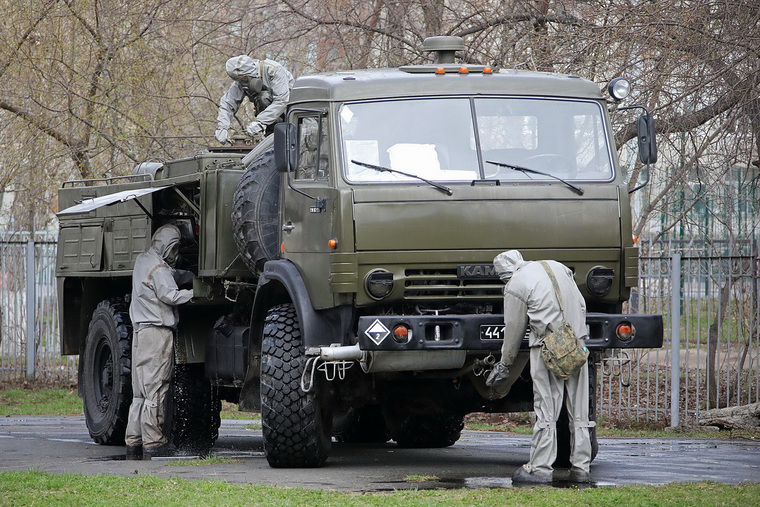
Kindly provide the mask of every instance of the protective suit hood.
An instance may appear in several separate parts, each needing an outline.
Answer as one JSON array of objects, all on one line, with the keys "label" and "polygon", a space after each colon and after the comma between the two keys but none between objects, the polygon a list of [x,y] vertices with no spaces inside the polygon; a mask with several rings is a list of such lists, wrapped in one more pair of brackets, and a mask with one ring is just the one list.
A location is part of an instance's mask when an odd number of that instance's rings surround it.
[{"label": "protective suit hood", "polygon": [[180,242],[181,234],[179,230],[175,225],[167,224],[157,229],[152,238],[151,249],[155,251],[162,259],[168,261],[173,247]]},{"label": "protective suit hood", "polygon": [[505,282],[509,281],[514,273],[527,263],[523,258],[520,252],[516,250],[510,250],[501,253],[496,256],[493,262],[495,270],[499,275],[500,279]]},{"label": "protective suit hood", "polygon": [[261,78],[259,62],[246,55],[241,55],[229,59],[226,63],[226,71],[230,78],[237,81],[241,81],[247,78]]}]

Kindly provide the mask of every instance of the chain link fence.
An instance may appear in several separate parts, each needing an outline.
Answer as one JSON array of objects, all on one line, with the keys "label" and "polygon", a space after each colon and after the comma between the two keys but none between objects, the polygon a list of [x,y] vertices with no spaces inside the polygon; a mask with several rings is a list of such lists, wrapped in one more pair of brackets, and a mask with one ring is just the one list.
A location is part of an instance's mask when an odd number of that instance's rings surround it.
[{"label": "chain link fence", "polygon": [[[642,243],[641,247],[639,286],[626,306],[629,313],[656,313],[665,316],[665,343],[662,349],[612,352],[603,359],[598,371],[598,418],[619,422],[693,425],[702,411],[719,407],[743,405],[760,401],[760,306],[758,302],[758,245],[756,241],[678,242]],[[0,234],[0,380],[39,379],[76,383],[77,358],[60,355],[55,274],[56,240],[55,234]],[[26,345],[29,334],[34,336],[33,348]],[[33,276],[29,278],[29,266],[33,266]],[[31,290],[35,297],[26,299]]]}]

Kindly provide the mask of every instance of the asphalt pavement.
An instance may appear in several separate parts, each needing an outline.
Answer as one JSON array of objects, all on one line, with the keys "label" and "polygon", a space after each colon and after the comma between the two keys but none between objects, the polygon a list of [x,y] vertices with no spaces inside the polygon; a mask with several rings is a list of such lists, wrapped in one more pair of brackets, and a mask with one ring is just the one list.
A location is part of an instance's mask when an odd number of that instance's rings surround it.
[{"label": "asphalt pavement", "polygon": [[[149,461],[124,461],[124,447],[96,445],[89,437],[83,416],[10,416],[0,418],[0,471],[32,469],[57,473],[107,474],[125,476],[145,475],[226,481],[230,483],[261,484],[348,491],[386,491],[400,489],[512,487],[511,476],[515,469],[527,461],[529,456],[530,436],[499,432],[465,431],[455,445],[442,449],[400,449],[395,444],[365,445],[335,443],[326,466],[316,469],[274,469],[269,467],[263,453],[261,430],[245,428],[256,422],[251,420],[224,420],[212,454],[229,462],[206,464],[192,460],[193,466],[180,466],[177,459],[156,459]],[[760,482],[760,442],[749,440],[694,439],[673,437],[665,439],[619,438],[601,438],[599,453],[591,468],[595,487],[638,484],[655,485],[677,482],[708,481],[723,483]],[[567,487],[571,484],[562,481],[566,471],[556,470],[555,487]]]}]

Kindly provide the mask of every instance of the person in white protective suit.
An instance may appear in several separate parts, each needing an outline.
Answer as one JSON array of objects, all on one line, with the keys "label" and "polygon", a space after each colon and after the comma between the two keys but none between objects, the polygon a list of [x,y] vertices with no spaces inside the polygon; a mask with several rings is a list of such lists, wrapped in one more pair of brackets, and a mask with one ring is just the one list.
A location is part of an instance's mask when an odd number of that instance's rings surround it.
[{"label": "person in white protective suit", "polygon": [[132,358],[132,378],[133,398],[129,412],[125,439],[128,459],[149,459],[153,457],[174,455],[177,451],[169,442],[163,431],[165,404],[173,372],[174,356],[174,335],[178,322],[178,310],[176,306],[189,302],[193,295],[193,290],[178,289],[174,276],[181,235],[179,229],[173,225],[164,225],[154,232],[150,248],[136,258],[133,274],[133,285],[129,312],[133,327]]},{"label": "person in white protective suit", "polygon": [[256,110],[256,119],[247,125],[246,132],[252,136],[263,132],[271,133],[274,124],[284,119],[284,115],[294,79],[290,72],[277,62],[269,59],[261,60],[252,58],[246,55],[242,55],[228,59],[226,63],[226,72],[234,82],[220,100],[215,137],[218,142],[223,144],[228,141],[229,132],[233,119],[246,96],[254,105]]},{"label": "person in white protective suit", "polygon": [[595,423],[589,420],[589,376],[587,363],[567,380],[560,380],[547,369],[541,354],[542,338],[562,321],[563,315],[578,337],[586,337],[586,305],[569,268],[555,261],[546,261],[554,273],[562,299],[563,313],[560,309],[552,282],[542,265],[535,261],[524,261],[519,251],[511,250],[499,254],[494,260],[495,270],[506,284],[504,291],[504,311],[505,331],[501,358],[489,375],[486,385],[493,386],[508,379],[510,367],[516,356],[529,325],[530,371],[533,383],[535,421],[531,446],[530,461],[514,473],[512,482],[547,483],[552,482],[553,466],[557,453],[557,441],[556,424],[562,408],[564,391],[568,391],[566,400],[569,418],[571,441],[571,468],[569,478],[571,482],[590,482],[589,470],[592,452],[590,429]]}]

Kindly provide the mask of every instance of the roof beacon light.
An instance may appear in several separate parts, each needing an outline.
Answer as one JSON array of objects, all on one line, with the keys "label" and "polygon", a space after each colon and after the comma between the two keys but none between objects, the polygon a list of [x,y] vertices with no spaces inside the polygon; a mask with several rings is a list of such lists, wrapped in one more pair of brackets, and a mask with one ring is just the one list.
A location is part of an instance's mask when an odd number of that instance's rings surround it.
[{"label": "roof beacon light", "polygon": [[455,62],[455,53],[465,51],[464,41],[461,37],[451,36],[435,36],[426,38],[423,42],[423,51],[434,53],[435,64],[450,64]]}]

